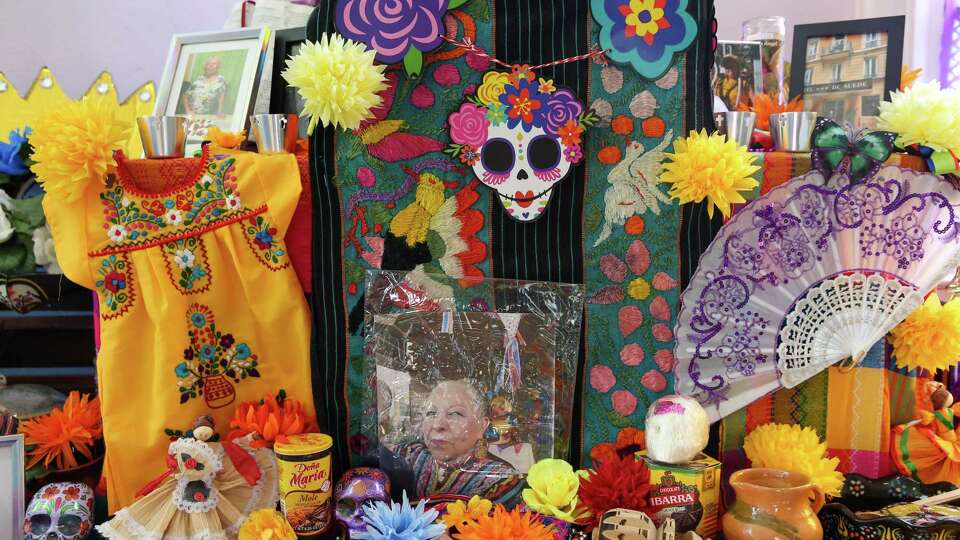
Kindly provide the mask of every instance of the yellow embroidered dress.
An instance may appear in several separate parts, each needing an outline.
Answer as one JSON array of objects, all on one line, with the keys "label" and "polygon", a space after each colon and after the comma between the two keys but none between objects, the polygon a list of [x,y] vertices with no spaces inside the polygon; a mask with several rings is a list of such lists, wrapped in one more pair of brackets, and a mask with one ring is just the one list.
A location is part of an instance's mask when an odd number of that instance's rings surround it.
[{"label": "yellow embroidered dress", "polygon": [[201,159],[127,161],[118,153],[116,179],[109,183],[88,182],[79,200],[69,203],[48,194],[43,203],[61,265],[68,278],[96,291],[100,300],[101,340],[97,371],[107,455],[104,468],[111,513],[134,502],[136,491],[163,471],[164,455],[180,419],[211,415],[218,431],[225,435],[235,405],[283,389],[312,410],[308,312],[301,288],[284,247],[283,238],[295,210],[301,187],[296,159],[288,154],[267,156],[205,147]]}]

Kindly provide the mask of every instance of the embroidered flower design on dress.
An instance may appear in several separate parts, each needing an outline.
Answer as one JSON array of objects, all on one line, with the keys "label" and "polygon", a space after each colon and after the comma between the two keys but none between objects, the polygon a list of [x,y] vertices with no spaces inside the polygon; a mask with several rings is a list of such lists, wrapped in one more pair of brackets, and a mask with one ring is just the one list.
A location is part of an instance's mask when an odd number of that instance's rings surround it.
[{"label": "embroidered flower design on dress", "polygon": [[610,51],[608,55],[613,61],[630,64],[641,76],[651,79],[658,79],[670,68],[674,55],[687,49],[692,43],[697,31],[696,23],[691,15],[687,12],[688,0],[590,0],[594,19],[601,25],[600,45]]},{"label": "embroidered flower design on dress", "polygon": [[279,231],[266,220],[261,214],[242,221],[243,230],[248,243],[255,253],[260,261],[272,270],[280,270],[290,264],[282,240],[279,236]]},{"label": "embroidered flower design on dress", "polygon": [[182,294],[191,294],[205,292],[211,285],[211,271],[203,239],[199,237],[190,237],[170,242],[162,246],[164,261],[168,275],[173,283]]},{"label": "embroidered flower design on dress", "polygon": [[103,258],[97,270],[100,276],[95,284],[101,304],[101,318],[108,320],[121,316],[129,309],[135,298],[135,291],[129,262],[124,254],[115,254]]},{"label": "embroidered flower design on dress", "polygon": [[204,172],[197,182],[175,193],[159,198],[143,195],[142,199],[128,194],[122,182],[100,194],[105,220],[104,227],[110,240],[116,245],[128,240],[128,245],[136,245],[160,238],[163,233],[176,234],[184,231],[171,229],[195,230],[226,218],[235,213],[249,212],[241,203],[238,190],[234,159],[215,155],[205,165]]},{"label": "embroidered flower design on dress", "polygon": [[187,321],[189,345],[183,352],[183,361],[174,368],[177,381],[181,404],[202,396],[210,408],[221,408],[233,402],[236,396],[234,385],[248,378],[261,377],[258,368],[258,356],[252,353],[248,344],[237,340],[232,334],[221,332],[216,326],[214,314],[210,308],[201,304],[193,304],[187,311]]}]

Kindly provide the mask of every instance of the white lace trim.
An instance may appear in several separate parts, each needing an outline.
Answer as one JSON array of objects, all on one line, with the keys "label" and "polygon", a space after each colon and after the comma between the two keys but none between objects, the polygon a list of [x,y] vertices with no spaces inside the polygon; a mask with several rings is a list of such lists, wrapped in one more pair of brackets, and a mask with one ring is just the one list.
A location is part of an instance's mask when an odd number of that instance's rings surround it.
[{"label": "white lace trim", "polygon": [[186,438],[182,438],[169,444],[168,452],[177,456],[182,453],[187,454],[205,465],[206,473],[212,476],[221,471],[223,466],[222,459],[223,449],[218,450],[204,442],[198,440]]},{"label": "white lace trim", "polygon": [[[185,477],[179,477],[177,481],[177,487],[171,495],[172,500],[175,506],[180,510],[187,513],[205,513],[215,509],[219,501],[219,492],[213,485],[213,478],[209,477],[198,480],[192,480]],[[185,495],[186,486],[192,481],[202,481],[208,491],[208,495],[204,501],[192,501],[187,499]]]},{"label": "white lace trim", "polygon": [[187,536],[166,534],[149,531],[140,524],[130,517],[126,507],[117,512],[113,519],[96,527],[96,530],[107,540],[131,540],[127,537],[121,536],[119,532],[115,530],[111,524],[117,522],[122,523],[125,528],[130,532],[134,534],[137,540],[229,540],[227,535],[223,532],[215,532],[207,531]]}]

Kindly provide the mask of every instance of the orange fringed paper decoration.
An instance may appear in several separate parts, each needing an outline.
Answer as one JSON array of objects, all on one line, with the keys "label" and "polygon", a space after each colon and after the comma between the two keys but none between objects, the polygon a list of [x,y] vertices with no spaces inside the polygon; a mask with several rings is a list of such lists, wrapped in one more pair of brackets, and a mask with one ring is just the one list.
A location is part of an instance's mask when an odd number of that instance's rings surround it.
[{"label": "orange fringed paper decoration", "polygon": [[615,443],[601,443],[594,446],[590,452],[590,458],[596,464],[611,458],[622,458],[645,449],[645,432],[633,427],[626,427],[619,432]]},{"label": "orange fringed paper decoration", "polygon": [[55,408],[48,414],[34,419],[26,420],[21,427],[21,431],[25,436],[25,444],[30,448],[27,453],[31,458],[27,470],[42,461],[44,467],[49,467],[51,463],[59,470],[80,466],[73,451],[78,452],[89,461],[93,460],[93,447],[102,435],[102,423],[98,398],[72,391],[69,395],[62,409]]},{"label": "orange fringed paper decoration", "polygon": [[260,402],[245,402],[236,407],[234,417],[230,423],[231,431],[227,438],[231,440],[253,433],[257,435],[251,444],[252,448],[272,447],[275,441],[286,442],[287,436],[317,431],[318,429],[313,417],[306,412],[298,400],[287,397],[282,390],[277,396],[266,395]]},{"label": "orange fringed paper decoration", "polygon": [[209,128],[206,136],[213,144],[222,148],[231,149],[238,148],[246,139],[247,134],[245,130],[235,131],[237,132],[221,130],[215,126]]},{"label": "orange fringed paper decoration", "polygon": [[769,94],[761,93],[751,95],[751,106],[741,104],[738,109],[741,111],[751,111],[757,113],[756,128],[763,130],[769,130],[769,116],[776,113],[787,112],[803,111],[804,103],[800,97],[796,97],[785,104],[780,102],[777,94]]},{"label": "orange fringed paper decoration", "polygon": [[522,512],[518,509],[507,511],[502,505],[498,505],[491,515],[482,515],[475,521],[465,522],[463,529],[454,535],[455,540],[554,540],[554,529],[539,522],[534,514]]}]

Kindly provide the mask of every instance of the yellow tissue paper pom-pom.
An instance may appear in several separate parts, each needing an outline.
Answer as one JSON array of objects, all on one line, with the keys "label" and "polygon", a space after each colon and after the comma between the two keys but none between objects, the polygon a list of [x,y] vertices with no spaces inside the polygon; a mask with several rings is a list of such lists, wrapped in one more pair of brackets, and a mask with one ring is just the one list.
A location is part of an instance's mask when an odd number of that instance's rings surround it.
[{"label": "yellow tissue paper pom-pom", "polygon": [[261,509],[250,514],[239,530],[238,536],[238,540],[296,540],[297,538],[294,531],[283,515],[272,509]]},{"label": "yellow tissue paper pom-pom", "polygon": [[772,468],[805,474],[828,495],[839,496],[844,480],[843,474],[836,470],[839,463],[839,458],[826,458],[826,444],[821,442],[814,428],[793,425],[769,423],[758,427],[745,437],[743,447],[753,467]]},{"label": "yellow tissue paper pom-pom", "polygon": [[375,51],[367,49],[365,45],[344,38],[338,34],[324,34],[318,42],[305,42],[298,54],[287,60],[282,76],[292,86],[296,87],[304,102],[303,116],[309,116],[308,134],[312,134],[318,122],[326,127],[331,125],[345,129],[356,129],[361,122],[372,117],[371,109],[380,105],[382,101],[378,93],[386,88],[384,72],[386,66],[375,64]]},{"label": "yellow tissue paper pom-pom", "polygon": [[664,163],[661,181],[672,184],[669,195],[682,203],[708,201],[708,215],[712,218],[715,206],[727,218],[730,214],[732,204],[746,202],[740,192],[750,192],[758,186],[758,182],[750,176],[760,168],[754,165],[754,157],[743,147],[717,133],[709,134],[704,130],[700,132],[691,131],[687,138],[678,138],[674,143],[674,153],[665,155],[671,160]]},{"label": "yellow tissue paper pom-pom", "polygon": [[953,299],[942,305],[936,293],[929,295],[923,305],[914,311],[890,332],[890,337],[897,366],[909,370],[921,368],[932,373],[939,369],[946,369],[960,361],[960,300]]},{"label": "yellow tissue paper pom-pom", "polygon": [[960,150],[960,91],[950,88],[942,89],[937,81],[915,82],[906,90],[893,92],[889,101],[882,101],[879,105],[879,128],[897,133],[896,144],[903,147],[913,144],[920,144],[936,150]]},{"label": "yellow tissue paper pom-pom", "polygon": [[90,181],[96,180],[102,182],[108,170],[114,167],[113,150],[119,148],[127,141],[130,124],[117,118],[118,107],[107,100],[85,98],[81,101],[72,101],[46,113],[35,123],[29,141],[33,148],[31,171],[37,175],[37,180],[48,195],[71,202],[78,199]]},{"label": "yellow tissue paper pom-pom", "polygon": [[222,148],[233,149],[238,148],[246,139],[246,130],[241,130],[236,132],[220,130],[217,126],[208,128],[206,136],[213,144]]}]

